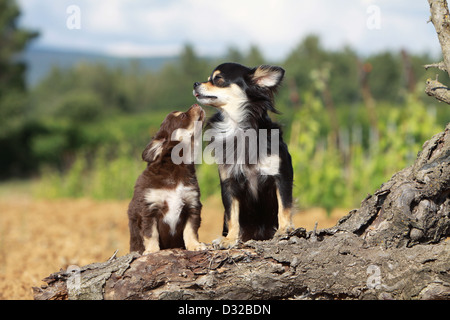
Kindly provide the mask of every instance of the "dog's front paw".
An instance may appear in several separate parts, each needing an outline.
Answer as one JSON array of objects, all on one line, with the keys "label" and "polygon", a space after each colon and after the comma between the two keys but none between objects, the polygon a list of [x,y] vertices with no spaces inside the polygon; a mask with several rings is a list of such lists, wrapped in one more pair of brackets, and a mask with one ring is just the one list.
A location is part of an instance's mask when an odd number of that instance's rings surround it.
[{"label": "dog's front paw", "polygon": [[160,252],[160,247],[159,242],[157,237],[144,237],[144,247],[145,249],[143,255],[145,255],[158,252],[159,250]]},{"label": "dog's front paw", "polygon": [[281,228],[279,228],[276,232],[274,236],[274,238],[283,238],[288,237],[290,233],[292,233],[295,229],[293,225],[288,225],[288,226]]},{"label": "dog's front paw", "polygon": [[207,246],[203,243],[199,242],[191,244],[187,245],[186,246],[186,250],[191,251],[202,251],[207,249]]},{"label": "dog's front paw", "polygon": [[144,251],[142,255],[146,255],[158,252],[161,250],[158,248],[152,248],[154,249],[146,250]]},{"label": "dog's front paw", "polygon": [[225,237],[222,237],[212,241],[213,248],[218,249],[229,249],[237,247],[239,243],[239,239],[233,239]]}]

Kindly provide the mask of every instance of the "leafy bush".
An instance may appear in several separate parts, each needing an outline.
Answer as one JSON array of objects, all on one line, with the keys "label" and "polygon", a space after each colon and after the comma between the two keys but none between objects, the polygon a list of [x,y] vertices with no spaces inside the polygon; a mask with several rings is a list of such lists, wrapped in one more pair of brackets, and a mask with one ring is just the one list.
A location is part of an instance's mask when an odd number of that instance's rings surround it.
[{"label": "leafy bush", "polygon": [[88,91],[83,92],[78,92],[74,91],[62,96],[61,100],[57,108],[56,117],[63,119],[69,119],[76,123],[89,123],[94,122],[101,118],[102,113],[105,112],[103,106],[102,101],[99,96],[93,93]]},{"label": "leafy bush", "polygon": [[[330,132],[329,121],[323,118],[327,113],[321,101],[311,95],[306,95],[304,107],[296,113],[291,127],[289,147],[293,160],[295,182],[294,195],[299,201],[299,207],[321,206],[330,210],[336,207],[348,207],[357,206],[367,193],[373,192],[396,172],[412,164],[423,143],[433,135],[441,131],[442,127],[438,123],[434,111],[411,95],[406,98],[404,105],[397,107],[387,104],[379,104],[376,108],[379,120],[377,128],[369,128],[365,132],[363,123],[353,122],[348,128],[340,123],[340,147],[329,140]],[[326,135],[319,134],[324,129],[328,131]]]},{"label": "leafy bush", "polygon": [[[144,168],[143,162],[138,158],[131,156],[129,148],[123,144],[117,149],[100,148],[94,155],[83,152],[78,153],[74,162],[68,171],[63,173],[57,171],[51,168],[44,169],[41,180],[40,187],[36,189],[36,195],[41,197],[50,198],[71,198],[88,197],[99,200],[106,199],[131,199],[135,181]],[[92,157],[92,161],[88,160]]]}]

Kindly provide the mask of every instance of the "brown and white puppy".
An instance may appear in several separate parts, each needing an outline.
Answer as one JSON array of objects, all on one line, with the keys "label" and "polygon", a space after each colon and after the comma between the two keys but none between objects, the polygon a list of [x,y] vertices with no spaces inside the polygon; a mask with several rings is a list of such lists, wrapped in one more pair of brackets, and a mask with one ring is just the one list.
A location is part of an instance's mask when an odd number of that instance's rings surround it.
[{"label": "brown and white puppy", "polygon": [[194,129],[202,127],[197,124],[202,123],[205,116],[203,109],[198,105],[194,105],[186,112],[171,112],[164,120],[155,136],[142,153],[142,159],[148,163],[147,167],[138,178],[135,185],[134,195],[129,205],[128,211],[130,235],[130,252],[135,251],[146,254],[169,248],[184,248],[188,250],[202,250],[207,247],[198,241],[198,230],[201,220],[200,216],[202,205],[200,201],[200,192],[196,176],[193,160],[175,164],[172,158],[180,155],[171,152],[181,144],[190,145],[192,151],[194,144]]}]

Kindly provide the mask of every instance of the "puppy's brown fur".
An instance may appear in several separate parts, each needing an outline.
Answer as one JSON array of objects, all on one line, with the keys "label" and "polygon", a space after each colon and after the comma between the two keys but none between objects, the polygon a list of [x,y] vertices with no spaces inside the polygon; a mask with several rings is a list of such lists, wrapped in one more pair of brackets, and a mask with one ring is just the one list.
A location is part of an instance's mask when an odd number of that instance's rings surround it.
[{"label": "puppy's brown fur", "polygon": [[[176,164],[172,160],[172,150],[181,143],[190,143],[193,148],[193,133],[195,121],[203,121],[205,113],[199,105],[194,105],[186,112],[172,112],[165,118],[158,132],[142,153],[142,159],[148,163],[146,168],[136,181],[133,199],[130,202],[128,211],[130,235],[130,252],[136,251],[146,254],[169,248],[185,248],[189,250],[201,250],[206,247],[198,241],[198,229],[200,225],[200,214],[202,206],[200,199],[200,193],[193,162]],[[176,134],[176,129],[184,129],[190,136],[182,138]]]}]

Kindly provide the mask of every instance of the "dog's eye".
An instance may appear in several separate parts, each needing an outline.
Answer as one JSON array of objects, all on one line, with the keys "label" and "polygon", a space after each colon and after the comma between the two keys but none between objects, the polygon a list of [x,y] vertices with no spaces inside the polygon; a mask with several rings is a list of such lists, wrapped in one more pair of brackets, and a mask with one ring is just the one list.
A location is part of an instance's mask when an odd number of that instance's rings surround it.
[{"label": "dog's eye", "polygon": [[214,84],[220,86],[225,84],[225,81],[223,77],[219,75],[217,75],[214,79]]}]

